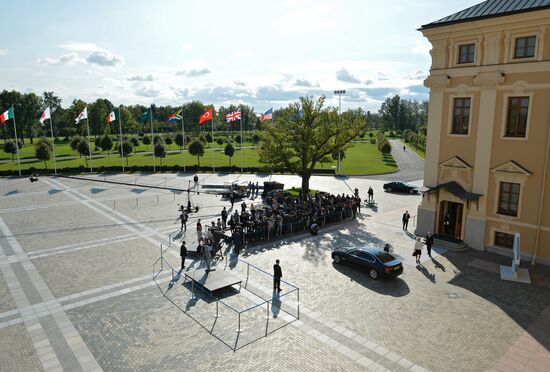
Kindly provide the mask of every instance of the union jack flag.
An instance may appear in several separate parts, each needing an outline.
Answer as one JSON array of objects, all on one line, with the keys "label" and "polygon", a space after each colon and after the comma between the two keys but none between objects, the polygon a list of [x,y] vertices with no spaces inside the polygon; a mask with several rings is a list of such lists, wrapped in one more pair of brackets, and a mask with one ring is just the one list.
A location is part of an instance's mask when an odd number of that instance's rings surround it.
[{"label": "union jack flag", "polygon": [[226,117],[226,121],[227,123],[241,119],[241,112],[239,109],[238,111],[234,111],[227,114]]}]

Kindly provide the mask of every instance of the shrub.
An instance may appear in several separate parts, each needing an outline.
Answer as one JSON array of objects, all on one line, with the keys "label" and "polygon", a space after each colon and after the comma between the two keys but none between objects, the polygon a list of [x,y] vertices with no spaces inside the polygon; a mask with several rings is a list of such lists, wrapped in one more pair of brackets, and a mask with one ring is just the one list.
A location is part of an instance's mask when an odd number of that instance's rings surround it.
[{"label": "shrub", "polygon": [[35,157],[40,160],[44,161],[45,168],[47,169],[47,161],[51,159],[52,151],[53,153],[53,148],[52,144],[49,140],[45,138],[40,138],[35,144]]},{"label": "shrub", "polygon": [[148,150],[148,145],[152,144],[151,143],[151,139],[148,135],[144,135],[142,141],[142,143],[146,145]]},{"label": "shrub", "polygon": [[14,160],[14,156],[17,152],[17,149],[14,140],[7,140],[4,145],[4,151],[9,154],[12,154],[12,163]]},{"label": "shrub", "polygon": [[205,137],[207,142],[210,143],[212,143],[213,139],[210,133],[207,133]]},{"label": "shrub", "polygon": [[236,138],[235,139],[236,143],[241,144],[241,137],[242,136],[238,135],[234,137]]},{"label": "shrub", "polygon": [[182,150],[184,143],[184,138],[182,133],[177,133],[175,137],[175,143],[180,147],[180,151]]},{"label": "shrub", "polygon": [[229,165],[231,168],[231,160],[235,152],[235,150],[232,144],[228,143],[225,147],[224,150],[224,154],[229,157]]},{"label": "shrub", "polygon": [[160,158],[161,165],[162,167],[162,160],[166,155],[166,148],[163,142],[159,141],[154,145],[154,156],[158,158]]},{"label": "shrub", "polygon": [[197,157],[198,166],[200,166],[200,157],[204,155],[204,144],[202,141],[198,140],[196,141],[195,141],[190,144],[188,149],[190,154]]},{"label": "shrub", "polygon": [[260,136],[258,134],[254,134],[252,137],[252,142],[256,144],[260,141]]},{"label": "shrub", "polygon": [[130,143],[132,144],[134,148],[134,152],[138,151],[137,150],[138,145],[139,147],[139,140],[137,136],[132,136],[130,139]]},{"label": "shrub", "polygon": [[369,135],[367,135],[371,138],[375,137],[374,136],[374,133],[373,132],[369,132]]},{"label": "shrub", "polygon": [[224,139],[222,138],[218,138],[216,141],[216,142],[218,145],[222,145],[224,143]]},{"label": "shrub", "polygon": [[102,151],[106,151],[108,152],[108,156],[110,155],[110,151],[113,147],[113,142],[110,136],[106,134],[105,135],[101,137],[99,144],[99,145],[102,150]]},{"label": "shrub", "polygon": [[80,136],[76,135],[77,136],[72,137],[70,141],[70,146],[73,151],[78,152],[79,143],[83,140],[82,139]]}]

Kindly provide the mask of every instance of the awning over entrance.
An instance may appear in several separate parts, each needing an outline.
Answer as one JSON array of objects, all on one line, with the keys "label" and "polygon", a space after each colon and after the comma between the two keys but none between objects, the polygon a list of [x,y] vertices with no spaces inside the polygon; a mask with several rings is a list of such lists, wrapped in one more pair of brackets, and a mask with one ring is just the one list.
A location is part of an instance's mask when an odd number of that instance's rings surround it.
[{"label": "awning over entrance", "polygon": [[473,201],[478,201],[482,194],[467,192],[461,185],[454,181],[452,181],[430,188],[422,193],[426,195],[432,195],[438,193],[439,189],[444,189],[452,194],[457,197],[468,202]]}]

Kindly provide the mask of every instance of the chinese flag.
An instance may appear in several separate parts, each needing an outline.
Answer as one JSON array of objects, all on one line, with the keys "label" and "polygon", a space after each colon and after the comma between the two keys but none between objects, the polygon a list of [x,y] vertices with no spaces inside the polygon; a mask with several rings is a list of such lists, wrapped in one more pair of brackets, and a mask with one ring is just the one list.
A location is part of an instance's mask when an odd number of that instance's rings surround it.
[{"label": "chinese flag", "polygon": [[212,120],[213,116],[212,112],[212,108],[209,108],[206,112],[201,115],[199,119],[199,124],[201,124],[206,121]]}]

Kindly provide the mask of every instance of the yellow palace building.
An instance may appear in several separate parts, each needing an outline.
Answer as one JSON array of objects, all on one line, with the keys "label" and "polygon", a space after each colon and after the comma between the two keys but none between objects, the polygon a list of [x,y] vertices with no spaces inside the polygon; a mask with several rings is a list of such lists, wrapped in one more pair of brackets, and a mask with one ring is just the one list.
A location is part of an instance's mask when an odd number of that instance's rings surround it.
[{"label": "yellow palace building", "polygon": [[422,26],[420,30],[432,45],[431,53],[432,63],[430,73],[424,83],[430,90],[427,144],[424,185],[427,190],[418,209],[417,234],[435,233],[445,240],[458,244],[463,242],[473,248],[511,254],[514,234],[520,233],[522,255],[534,262],[550,263],[550,33],[550,0],[489,0],[437,21]]}]

